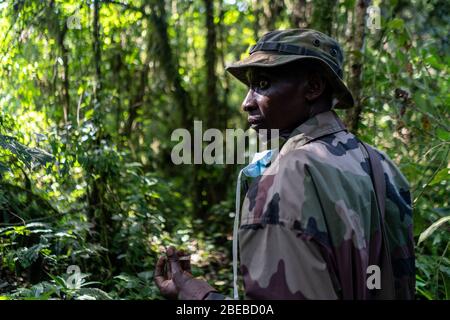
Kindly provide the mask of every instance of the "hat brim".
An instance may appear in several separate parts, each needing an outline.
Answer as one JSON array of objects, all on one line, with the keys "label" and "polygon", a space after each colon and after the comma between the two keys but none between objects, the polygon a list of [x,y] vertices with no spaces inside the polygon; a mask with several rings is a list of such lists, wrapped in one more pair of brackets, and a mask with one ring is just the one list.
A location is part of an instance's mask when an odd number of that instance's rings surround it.
[{"label": "hat brim", "polygon": [[323,70],[333,88],[333,96],[336,102],[333,107],[339,109],[346,109],[354,106],[354,100],[351,92],[344,82],[330,66],[326,61],[318,57],[286,54],[263,51],[257,51],[242,60],[230,65],[226,67],[226,71],[230,72],[235,77],[243,83],[248,85],[247,74],[248,69],[254,67],[258,67],[273,68],[297,61],[314,60],[319,62],[324,67]]}]

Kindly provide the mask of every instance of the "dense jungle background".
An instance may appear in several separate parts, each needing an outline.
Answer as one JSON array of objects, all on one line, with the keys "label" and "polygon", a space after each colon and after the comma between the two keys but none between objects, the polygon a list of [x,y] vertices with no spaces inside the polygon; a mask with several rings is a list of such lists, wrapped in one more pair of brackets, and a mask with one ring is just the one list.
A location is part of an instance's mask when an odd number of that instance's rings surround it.
[{"label": "dense jungle background", "polygon": [[[448,69],[450,60],[448,39],[450,18],[448,2],[443,0],[390,0],[374,1],[352,0],[216,0],[77,0],[0,0],[0,299],[149,299],[162,298],[152,282],[154,263],[162,247],[172,244],[192,252],[193,272],[227,294],[231,295],[231,242],[237,165],[173,165],[169,156],[175,143],[169,139],[175,128],[193,128],[193,120],[203,120],[203,128],[247,128],[246,119],[240,107],[247,88],[224,72],[225,66],[247,55],[251,45],[269,29],[303,27],[315,28],[336,37],[346,52],[346,79],[356,98],[356,109],[340,113],[349,127],[364,140],[387,152],[410,181],[413,194],[417,264],[417,299],[450,299],[449,164],[450,138],[449,108],[450,102]],[[369,6],[380,8],[379,29],[370,14]],[[79,266],[81,281],[73,282],[74,266]]]}]

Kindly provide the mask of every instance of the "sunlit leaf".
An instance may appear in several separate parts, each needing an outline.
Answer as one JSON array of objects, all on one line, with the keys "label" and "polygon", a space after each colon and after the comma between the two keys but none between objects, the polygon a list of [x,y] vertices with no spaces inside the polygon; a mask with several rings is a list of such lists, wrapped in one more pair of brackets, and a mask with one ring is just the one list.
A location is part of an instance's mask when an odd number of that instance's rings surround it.
[{"label": "sunlit leaf", "polygon": [[423,232],[421,233],[419,237],[418,244],[422,243],[424,241],[430,236],[442,225],[446,222],[450,221],[450,216],[445,217],[439,219],[439,220],[435,222],[430,226]]}]

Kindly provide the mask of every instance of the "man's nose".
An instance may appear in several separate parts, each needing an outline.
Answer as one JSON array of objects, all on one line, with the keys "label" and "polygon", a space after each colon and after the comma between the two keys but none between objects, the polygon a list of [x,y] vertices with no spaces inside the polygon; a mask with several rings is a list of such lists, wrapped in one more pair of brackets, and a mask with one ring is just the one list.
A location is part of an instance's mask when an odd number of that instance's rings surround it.
[{"label": "man's nose", "polygon": [[247,94],[242,104],[242,108],[245,112],[249,112],[253,110],[258,108],[255,97],[254,96],[254,91],[251,89],[250,89]]}]

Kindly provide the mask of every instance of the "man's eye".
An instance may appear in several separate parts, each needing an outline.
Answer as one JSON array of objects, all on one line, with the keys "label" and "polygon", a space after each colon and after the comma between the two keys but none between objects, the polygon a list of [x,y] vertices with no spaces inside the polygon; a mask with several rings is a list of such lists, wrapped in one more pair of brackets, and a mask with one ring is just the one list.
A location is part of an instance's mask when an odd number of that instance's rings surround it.
[{"label": "man's eye", "polygon": [[264,89],[263,90],[268,88],[269,86],[269,84],[267,80],[261,80],[258,82],[258,86],[260,89]]}]

